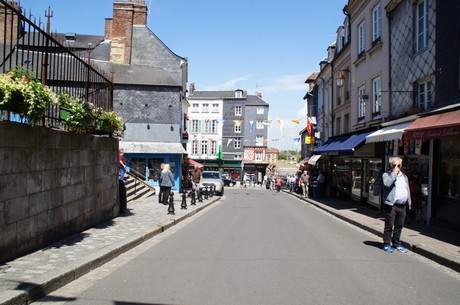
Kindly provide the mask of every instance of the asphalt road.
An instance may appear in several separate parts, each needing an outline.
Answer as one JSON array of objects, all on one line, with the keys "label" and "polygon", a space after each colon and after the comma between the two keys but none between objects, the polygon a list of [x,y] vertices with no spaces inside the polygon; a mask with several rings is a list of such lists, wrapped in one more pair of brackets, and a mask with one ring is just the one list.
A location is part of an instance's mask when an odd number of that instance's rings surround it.
[{"label": "asphalt road", "polygon": [[158,236],[34,304],[113,304],[117,305],[190,304],[202,305],[209,304],[383,304],[458,304],[460,297],[460,276],[413,253],[404,254],[398,253],[389,254],[381,250],[381,241],[375,236],[348,224],[306,203],[285,194],[261,189],[227,188],[224,201],[197,216],[189,219],[175,228]]}]

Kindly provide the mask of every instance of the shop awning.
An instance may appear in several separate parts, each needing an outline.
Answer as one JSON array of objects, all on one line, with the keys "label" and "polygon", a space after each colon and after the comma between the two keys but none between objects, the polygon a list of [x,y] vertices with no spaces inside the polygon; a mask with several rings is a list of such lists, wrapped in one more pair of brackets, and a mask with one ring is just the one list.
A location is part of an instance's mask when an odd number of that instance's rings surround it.
[{"label": "shop awning", "polygon": [[367,131],[369,132],[356,133],[349,135],[344,135],[329,139],[328,141],[313,151],[315,155],[319,154],[324,155],[353,155],[355,149],[362,145],[368,135],[375,131]]},{"label": "shop awning", "polygon": [[308,160],[308,164],[315,166],[317,162],[321,157],[321,155],[314,155]]},{"label": "shop awning", "polygon": [[460,110],[455,110],[457,111],[452,111],[435,115],[420,118],[414,121],[405,131],[405,138],[409,140],[419,140],[437,138],[456,137],[460,136]]},{"label": "shop awning", "polygon": [[121,149],[122,147],[125,153],[138,153],[159,154],[185,154],[187,153],[183,147],[181,143],[159,142],[129,142],[121,141],[119,145]]},{"label": "shop awning", "polygon": [[402,123],[390,126],[384,127],[383,128],[372,133],[366,137],[366,143],[384,142],[394,140],[401,139],[405,129],[410,126],[413,122],[414,121],[410,121],[408,122]]},{"label": "shop awning", "polygon": [[184,160],[185,162],[189,163],[189,164],[194,166],[197,165],[199,169],[203,169],[205,167],[202,164],[192,159],[188,158]]}]

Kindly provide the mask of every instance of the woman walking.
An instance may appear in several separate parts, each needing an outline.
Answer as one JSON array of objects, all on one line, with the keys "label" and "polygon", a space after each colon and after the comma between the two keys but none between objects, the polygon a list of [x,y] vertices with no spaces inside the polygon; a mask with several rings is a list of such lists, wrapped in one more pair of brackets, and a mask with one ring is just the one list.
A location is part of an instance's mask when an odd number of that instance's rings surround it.
[{"label": "woman walking", "polygon": [[169,194],[170,194],[171,189],[175,184],[174,177],[170,169],[170,165],[169,164],[165,164],[163,169],[161,173],[161,181],[160,185],[163,189],[163,196],[162,200],[164,205],[168,205]]}]

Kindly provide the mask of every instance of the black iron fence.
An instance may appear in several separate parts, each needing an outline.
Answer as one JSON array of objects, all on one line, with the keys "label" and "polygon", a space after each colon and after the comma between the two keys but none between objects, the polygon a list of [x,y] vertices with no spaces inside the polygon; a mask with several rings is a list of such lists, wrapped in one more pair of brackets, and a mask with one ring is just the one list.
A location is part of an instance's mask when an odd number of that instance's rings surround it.
[{"label": "black iron fence", "polygon": [[[113,106],[113,85],[111,81],[82,58],[76,55],[60,43],[33,21],[30,14],[28,19],[23,13],[23,9],[16,2],[0,0],[0,72],[4,73],[13,70],[18,67],[24,67],[52,91],[56,93],[66,93],[85,102],[90,102],[96,107],[105,110],[110,110]],[[59,126],[59,112],[56,106],[50,105],[47,110],[45,122],[46,126]],[[2,117],[8,119],[9,115]]]}]

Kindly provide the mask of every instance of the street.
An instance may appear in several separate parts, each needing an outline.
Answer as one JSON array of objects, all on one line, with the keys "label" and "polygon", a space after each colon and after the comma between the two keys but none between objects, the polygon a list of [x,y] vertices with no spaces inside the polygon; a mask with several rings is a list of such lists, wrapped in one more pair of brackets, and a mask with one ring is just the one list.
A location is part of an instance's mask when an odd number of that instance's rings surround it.
[{"label": "street", "polygon": [[243,189],[235,188],[226,188],[224,200],[200,214],[186,220],[174,228],[159,235],[33,304],[222,304],[457,304],[460,296],[460,276],[411,252],[407,254],[395,253],[389,254],[381,250],[381,240],[374,235],[363,231],[287,194],[260,189]]}]

